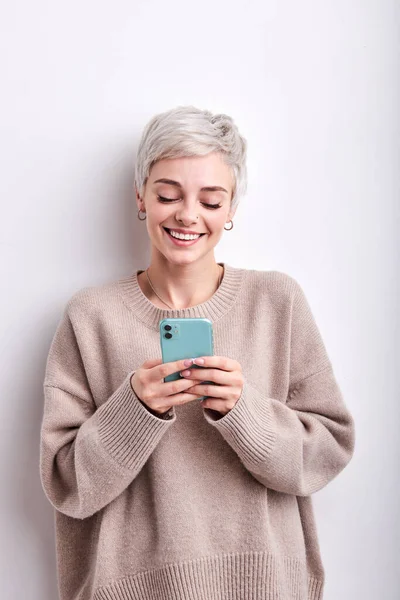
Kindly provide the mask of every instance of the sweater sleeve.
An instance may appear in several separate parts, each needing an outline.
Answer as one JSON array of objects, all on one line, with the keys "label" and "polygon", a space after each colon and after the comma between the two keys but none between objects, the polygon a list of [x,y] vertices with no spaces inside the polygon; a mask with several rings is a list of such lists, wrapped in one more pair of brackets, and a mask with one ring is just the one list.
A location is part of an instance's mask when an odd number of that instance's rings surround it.
[{"label": "sweater sleeve", "polygon": [[355,443],[354,420],[345,403],[324,344],[309,305],[298,282],[292,278],[294,289],[291,318],[290,363],[289,389],[286,403],[268,396],[245,380],[241,395],[235,406],[225,415],[218,418],[215,411],[203,408],[205,419],[217,429],[238,455],[243,464],[258,481],[267,487],[277,491],[298,496],[308,496],[321,489],[342,471],[353,455]]},{"label": "sweater sleeve", "polygon": [[134,392],[130,382],[133,371],[127,374],[112,395],[97,409],[94,403],[73,325],[66,310],[54,336],[48,356],[44,384],[44,408],[40,440],[40,473],[42,486],[48,499],[55,509],[71,517],[83,519],[92,515],[114,500],[134,480],[162,437],[176,419],[175,413],[169,420],[159,418],[146,409]]}]

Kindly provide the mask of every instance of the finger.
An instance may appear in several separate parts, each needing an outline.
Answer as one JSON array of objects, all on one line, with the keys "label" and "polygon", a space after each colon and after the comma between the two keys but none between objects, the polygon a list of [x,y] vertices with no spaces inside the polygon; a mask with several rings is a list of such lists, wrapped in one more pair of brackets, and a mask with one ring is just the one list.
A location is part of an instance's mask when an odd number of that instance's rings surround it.
[{"label": "finger", "polygon": [[[241,366],[239,362],[235,360],[228,357],[222,356],[203,356],[195,359],[195,364],[201,365],[203,367],[217,368],[226,371],[230,371],[241,370]],[[199,362],[200,359],[205,362]]]},{"label": "finger", "polygon": [[194,383],[190,380],[186,380],[185,378],[181,378],[173,381],[168,382],[164,382],[160,384],[158,389],[155,389],[155,396],[160,397],[167,397],[171,400],[171,396],[181,393],[190,388]]},{"label": "finger", "polygon": [[231,395],[232,391],[232,387],[222,386],[217,386],[210,384],[199,384],[191,387],[188,393],[194,394],[198,396],[208,396],[217,398],[222,399],[227,399]]},{"label": "finger", "polygon": [[149,374],[151,380],[156,381],[162,380],[166,377],[171,374],[176,373],[188,368],[193,364],[191,359],[182,359],[180,360],[174,361],[160,364],[156,366],[151,370]]},{"label": "finger", "polygon": [[[201,406],[203,407],[212,408],[220,412],[224,413],[228,412],[228,406],[229,400],[225,398],[221,398],[214,396],[205,396],[207,397],[201,400]],[[204,394],[202,393],[197,394],[193,394],[193,398],[198,399],[203,398]]]},{"label": "finger", "polygon": [[223,371],[219,369],[208,369],[206,368],[202,369],[192,368],[188,370],[181,371],[181,375],[186,379],[204,381],[208,380],[220,384],[228,384],[232,377],[231,372]]},{"label": "finger", "polygon": [[[176,406],[184,404],[191,401],[198,400],[198,396],[186,392],[182,392],[162,399],[161,402],[166,406]],[[159,408],[162,409],[162,407]]]},{"label": "finger", "polygon": [[161,364],[162,364],[162,358],[158,358],[154,359],[149,359],[144,362],[142,366],[144,367],[142,368],[152,368]]}]

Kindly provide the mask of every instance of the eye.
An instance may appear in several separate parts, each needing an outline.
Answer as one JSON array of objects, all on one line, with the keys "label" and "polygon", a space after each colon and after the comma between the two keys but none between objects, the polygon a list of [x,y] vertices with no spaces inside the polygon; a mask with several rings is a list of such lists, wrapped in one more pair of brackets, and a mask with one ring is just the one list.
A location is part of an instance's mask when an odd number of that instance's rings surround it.
[{"label": "eye", "polygon": [[[167,203],[168,203],[180,200],[178,199],[180,198],[168,198],[158,195],[157,196],[160,202]],[[217,209],[221,207],[221,204],[211,204],[203,202],[202,204],[209,209]]]},{"label": "eye", "polygon": [[160,202],[171,202],[175,201],[180,199],[172,199],[163,197],[159,195],[158,196],[158,200],[159,198]]},{"label": "eye", "polygon": [[217,209],[221,207],[221,205],[219,204],[214,204],[202,203],[204,206],[210,209]]}]

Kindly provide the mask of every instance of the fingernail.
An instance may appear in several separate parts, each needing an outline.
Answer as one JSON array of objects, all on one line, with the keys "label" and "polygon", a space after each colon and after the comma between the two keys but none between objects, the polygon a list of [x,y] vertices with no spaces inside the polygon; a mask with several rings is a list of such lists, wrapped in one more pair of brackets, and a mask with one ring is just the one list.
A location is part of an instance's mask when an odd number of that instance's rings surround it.
[{"label": "fingernail", "polygon": [[196,364],[204,364],[204,362],[205,362],[203,358],[196,358],[192,361]]},{"label": "fingernail", "polygon": [[193,359],[187,359],[184,361],[184,365],[187,366],[191,366],[193,363]]},{"label": "fingernail", "polygon": [[189,376],[191,374],[190,370],[185,370],[180,373],[183,376]]}]

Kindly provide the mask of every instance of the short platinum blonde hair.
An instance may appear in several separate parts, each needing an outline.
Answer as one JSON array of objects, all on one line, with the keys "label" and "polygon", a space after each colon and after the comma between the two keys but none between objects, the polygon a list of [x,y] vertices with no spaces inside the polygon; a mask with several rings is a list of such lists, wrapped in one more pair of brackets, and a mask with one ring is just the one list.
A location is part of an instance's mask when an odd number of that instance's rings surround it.
[{"label": "short platinum blonde hair", "polygon": [[231,203],[231,209],[235,208],[247,191],[247,170],[246,161],[247,143],[245,139],[239,132],[232,118],[225,114],[214,114],[207,110],[202,110],[192,106],[179,106],[168,111],[155,115],[144,128],[138,148],[135,169],[135,185],[140,195],[142,195],[152,167],[158,160],[191,156],[202,156],[214,151],[221,152],[224,160],[232,169],[234,177],[234,188]]}]

